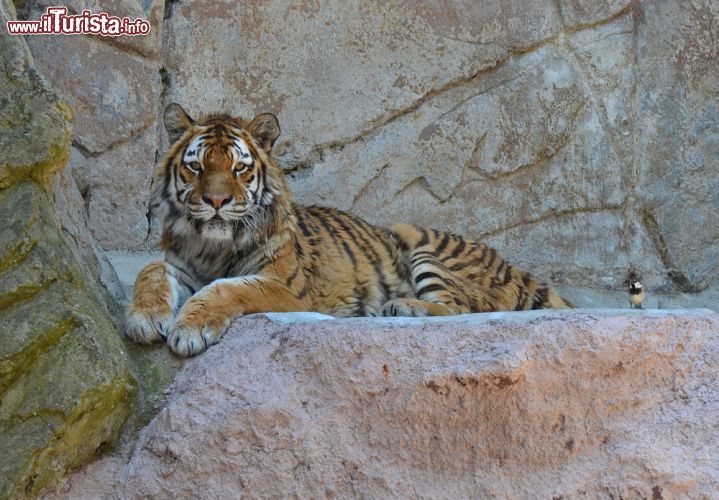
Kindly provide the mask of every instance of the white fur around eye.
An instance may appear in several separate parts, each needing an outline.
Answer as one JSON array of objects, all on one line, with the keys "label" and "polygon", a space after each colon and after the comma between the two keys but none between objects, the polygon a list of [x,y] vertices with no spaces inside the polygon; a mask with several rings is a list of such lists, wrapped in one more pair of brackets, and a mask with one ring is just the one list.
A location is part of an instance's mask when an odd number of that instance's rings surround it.
[{"label": "white fur around eye", "polygon": [[188,164],[194,161],[201,161],[202,154],[203,140],[199,137],[195,137],[186,148],[183,157],[183,163]]},{"label": "white fur around eye", "polygon": [[254,163],[254,159],[251,154],[249,148],[245,142],[240,138],[235,138],[233,151],[234,153],[234,158],[236,162],[241,163],[245,165],[250,166]]},{"label": "white fur around eye", "polygon": [[[190,165],[192,164],[187,164],[185,165],[193,174],[198,175],[200,174],[201,168],[196,168],[192,166]],[[198,163],[196,162],[190,162],[193,163]]]},{"label": "white fur around eye", "polygon": [[235,166],[233,170],[234,175],[238,176],[248,171],[249,170],[249,166],[247,165],[241,164],[236,166]]}]

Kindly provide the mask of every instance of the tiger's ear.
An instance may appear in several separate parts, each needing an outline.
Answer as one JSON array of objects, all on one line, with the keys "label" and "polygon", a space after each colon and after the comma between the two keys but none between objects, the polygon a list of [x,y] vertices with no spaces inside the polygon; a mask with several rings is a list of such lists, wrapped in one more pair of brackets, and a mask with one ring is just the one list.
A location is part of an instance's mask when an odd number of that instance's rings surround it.
[{"label": "tiger's ear", "polygon": [[269,153],[280,134],[280,128],[278,120],[274,114],[268,113],[262,113],[264,114],[257,115],[250,124],[246,127],[257,143],[262,149]]},{"label": "tiger's ear", "polygon": [[188,128],[195,123],[192,119],[178,103],[171,103],[166,108],[164,114],[164,124],[168,133],[169,139],[171,144],[177,141]]}]

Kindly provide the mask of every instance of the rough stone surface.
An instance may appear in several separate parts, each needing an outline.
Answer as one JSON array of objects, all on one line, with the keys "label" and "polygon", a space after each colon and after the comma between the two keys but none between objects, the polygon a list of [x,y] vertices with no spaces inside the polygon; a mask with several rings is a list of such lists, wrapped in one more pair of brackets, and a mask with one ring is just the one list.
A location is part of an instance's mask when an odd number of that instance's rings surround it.
[{"label": "rough stone surface", "polygon": [[52,178],[52,196],[60,224],[61,230],[71,237],[76,246],[80,259],[83,263],[82,269],[90,279],[101,284],[103,291],[109,295],[105,301],[108,306],[124,303],[127,297],[126,292],[113,266],[103,250],[99,246],[93,237],[87,222],[87,205],[83,199],[72,174],[72,168],[70,163]]},{"label": "rough stone surface", "polygon": [[28,11],[24,13],[26,17],[35,18],[48,7],[59,5],[67,6],[69,14],[78,14],[87,9],[94,13],[105,12],[109,15],[122,18],[127,17],[133,20],[138,18],[142,18],[150,23],[151,29],[149,34],[142,36],[130,36],[110,37],[104,40],[107,44],[111,44],[123,51],[133,53],[145,57],[152,58],[157,56],[161,37],[162,21],[164,14],[164,0],[66,0],[60,4],[53,0],[33,0],[29,2],[22,2]]},{"label": "rough stone surface", "polygon": [[[0,190],[21,179],[32,176],[42,181],[48,178],[64,164],[68,156],[66,145],[70,132],[69,120],[71,112],[66,103],[60,100],[49,84],[41,77],[32,63],[32,57],[25,43],[19,43],[17,39],[9,36],[3,30],[3,35],[0,39],[0,88],[2,92],[0,103],[0,146],[2,153],[0,164]],[[6,11],[14,12],[11,5],[7,5]]]},{"label": "rough stone surface", "polygon": [[119,51],[90,37],[54,35],[38,37],[29,37],[29,41],[37,66],[67,99],[75,113],[73,125],[73,143],[88,155],[96,155],[116,146],[150,126],[154,120],[156,111],[153,99],[153,88],[158,93],[159,79],[158,70],[137,56]]},{"label": "rough stone surface", "polygon": [[[143,17],[152,23],[151,36],[121,37],[110,39],[86,36],[53,36],[29,37],[28,41],[37,66],[67,100],[75,113],[71,169],[87,206],[89,225],[100,245],[106,248],[143,248],[148,237],[147,196],[157,149],[157,119],[161,87],[160,66],[157,58],[163,13],[163,1],[141,2],[130,0],[119,2],[77,0],[67,5],[70,12],[80,12],[84,9],[132,18]],[[26,8],[25,17],[36,20],[51,2],[37,2]]]},{"label": "rough stone surface", "polygon": [[[69,156],[70,137],[69,108],[35,69],[23,38],[9,36],[3,32],[0,36],[0,141],[2,152],[0,159],[0,401],[0,498],[10,498],[34,495],[50,481],[93,458],[98,450],[112,444],[129,412],[135,389],[122,342],[116,332],[99,284],[94,244],[84,228],[73,181],[68,175],[50,176],[63,168]],[[13,14],[12,4],[3,0],[4,11]]]},{"label": "rough stone surface", "polygon": [[571,29],[579,29],[588,25],[599,22],[605,19],[613,17],[629,8],[631,0],[558,0],[557,4],[561,15],[564,26]]},{"label": "rough stone surface", "polygon": [[[127,142],[117,146],[110,152],[96,156],[85,156],[76,148],[72,148],[72,172],[83,196],[87,211],[88,224],[94,234],[98,235],[98,241],[104,248],[143,248],[148,238],[148,197],[138,196],[138,188],[142,190],[150,186],[155,152],[154,131],[146,130]],[[122,169],[117,163],[119,158],[131,165],[141,165],[145,168]]]},{"label": "rough stone surface", "polygon": [[637,196],[642,206],[642,218],[656,250],[676,286],[687,292],[697,292],[717,283],[719,276],[719,43],[719,2],[644,2],[641,23],[638,27],[637,44],[638,71],[642,76],[637,85],[636,106],[637,129],[636,144],[640,185]]},{"label": "rough stone surface", "polygon": [[157,133],[156,120],[160,91],[160,74],[157,60],[100,41],[89,36],[58,36],[30,37],[29,43],[38,67],[68,100],[75,113],[71,169],[87,206],[88,224],[101,245],[106,248],[128,247],[142,248],[148,236],[147,196],[157,148]]},{"label": "rough stone surface", "polygon": [[70,479],[56,496],[96,498],[283,497],[561,498],[586,497],[663,498],[712,498],[719,495],[719,449],[713,436],[719,423],[719,315],[706,310],[645,311],[581,310],[566,312],[499,313],[430,319],[362,319],[317,321],[318,314],[273,315],[237,320],[224,340],[201,357],[186,362],[163,409],[144,431],[127,466],[113,456]]},{"label": "rough stone surface", "polygon": [[[506,58],[510,52],[545,41],[560,31],[559,15],[550,0],[496,2],[485,2],[479,9],[468,2],[397,3],[376,1],[361,4],[333,1],[304,3],[275,0],[248,5],[214,1],[173,5],[166,27],[163,47],[165,66],[172,79],[168,97],[189,104],[193,111],[229,107],[248,114],[266,107],[280,112],[285,132],[283,162],[290,163],[303,159],[318,145],[352,137],[415,103],[417,99],[438,88],[454,85],[458,79],[468,78]],[[194,71],[184,71],[187,66],[194,66]]]}]

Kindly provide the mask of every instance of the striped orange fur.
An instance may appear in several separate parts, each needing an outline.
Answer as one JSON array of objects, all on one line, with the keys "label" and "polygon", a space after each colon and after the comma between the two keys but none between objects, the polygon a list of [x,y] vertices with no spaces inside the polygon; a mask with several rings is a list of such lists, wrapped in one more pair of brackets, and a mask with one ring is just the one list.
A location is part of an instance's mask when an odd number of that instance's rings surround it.
[{"label": "striped orange fur", "polygon": [[369,224],[360,218],[333,208],[293,204],[282,173],[271,158],[271,149],[280,132],[276,117],[265,113],[250,121],[225,115],[210,115],[194,121],[175,103],[165,110],[165,124],[173,144],[157,168],[153,182],[152,205],[164,213],[163,245],[166,260],[150,264],[140,272],[126,317],[127,335],[142,343],[166,340],[173,352],[183,356],[198,354],[220,339],[232,319],[245,314],[274,311],[315,311],[337,316],[407,316],[448,315],[476,312],[573,307],[548,286],[539,283],[534,277],[507,264],[495,249],[454,234],[399,224],[389,229]]}]

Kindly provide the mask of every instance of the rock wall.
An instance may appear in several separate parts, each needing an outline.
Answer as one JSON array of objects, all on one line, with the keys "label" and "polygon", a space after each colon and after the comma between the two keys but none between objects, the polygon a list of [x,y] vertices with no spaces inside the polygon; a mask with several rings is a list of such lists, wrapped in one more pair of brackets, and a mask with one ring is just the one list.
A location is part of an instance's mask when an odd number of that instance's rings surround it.
[{"label": "rock wall", "polygon": [[53,498],[245,498],[417,498],[716,498],[719,494],[719,448],[715,440],[719,400],[719,315],[708,311],[595,311],[496,313],[450,318],[317,320],[316,315],[302,314],[244,318],[234,323],[225,339],[200,357],[187,361],[177,378],[166,405],[142,433],[129,463],[115,457],[96,463],[72,478]]},{"label": "rock wall", "polygon": [[[71,13],[80,13],[84,8],[132,18],[142,17],[152,23],[149,36],[105,38],[84,36],[48,36],[28,37],[27,41],[38,67],[64,97],[74,112],[71,170],[85,203],[89,225],[98,242],[105,248],[142,248],[148,235],[147,200],[150,179],[156,156],[158,127],[156,120],[161,89],[158,54],[163,8],[163,1],[92,1],[74,0],[63,3]],[[33,19],[58,2],[40,0],[29,2],[23,8],[24,17]]]},{"label": "rock wall", "polygon": [[[167,147],[157,114],[169,101],[180,101],[192,114],[220,110],[249,115],[268,110],[279,115],[283,132],[275,151],[297,198],[304,203],[323,203],[353,211],[380,225],[400,220],[459,232],[491,243],[512,261],[559,285],[620,290],[630,267],[639,271],[654,292],[699,294],[719,291],[719,4],[713,0],[555,0],[368,2],[263,0],[258,2],[129,0],[73,0],[67,3],[75,12],[84,7],[146,17],[152,22],[152,35],[146,38],[35,37],[28,40],[36,61],[77,111],[72,160],[73,174],[87,203],[91,229],[105,249],[146,249],[156,242],[147,212],[147,196],[153,162]],[[28,2],[26,15],[34,19],[49,1]]]},{"label": "rock wall", "polygon": [[[71,110],[36,70],[24,39],[10,36],[3,30],[0,36],[0,451],[0,498],[31,497],[53,479],[82,464],[113,443],[130,410],[136,386],[129,370],[127,357],[98,280],[100,273],[94,245],[77,204],[75,183],[62,170],[69,158],[70,122]],[[3,12],[14,14],[11,2],[3,1]]]}]

